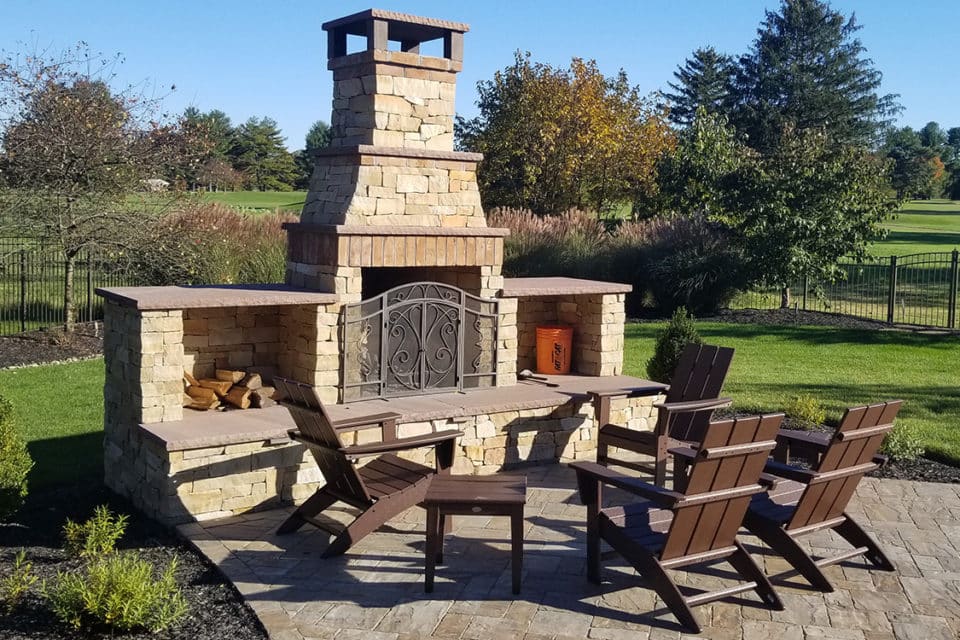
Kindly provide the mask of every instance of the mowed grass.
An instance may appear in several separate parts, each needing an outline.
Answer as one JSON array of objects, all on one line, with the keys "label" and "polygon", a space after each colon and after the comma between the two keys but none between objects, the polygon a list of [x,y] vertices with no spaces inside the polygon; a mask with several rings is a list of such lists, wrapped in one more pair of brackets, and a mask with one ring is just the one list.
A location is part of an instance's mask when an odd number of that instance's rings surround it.
[{"label": "mowed grass", "polygon": [[204,200],[221,203],[230,206],[243,209],[261,211],[270,211],[281,210],[299,213],[306,199],[306,192],[301,191],[279,192],[236,191],[234,192],[204,192],[202,196]]},{"label": "mowed grass", "polygon": [[[898,398],[905,400],[900,416],[920,429],[929,456],[960,464],[960,336],[932,335],[905,332],[852,330],[829,327],[792,327],[714,323],[697,323],[698,328],[705,342],[733,347],[737,350],[723,393],[733,398],[737,408],[749,411],[780,411],[789,400],[799,395],[810,395],[819,398],[832,418],[839,418],[845,407]],[[626,325],[625,373],[646,378],[645,364],[653,353],[656,333],[665,325],[658,323]]]},{"label": "mowed grass", "polygon": [[888,237],[871,247],[871,254],[880,257],[930,252],[947,252],[960,248],[960,201],[937,200],[913,201],[905,204],[895,218],[885,225],[889,231]]},{"label": "mowed grass", "polygon": [[102,359],[0,371],[0,394],[12,403],[18,427],[28,444],[28,450],[36,463],[29,476],[30,488],[95,481],[99,481],[103,473],[103,398],[104,364]]}]

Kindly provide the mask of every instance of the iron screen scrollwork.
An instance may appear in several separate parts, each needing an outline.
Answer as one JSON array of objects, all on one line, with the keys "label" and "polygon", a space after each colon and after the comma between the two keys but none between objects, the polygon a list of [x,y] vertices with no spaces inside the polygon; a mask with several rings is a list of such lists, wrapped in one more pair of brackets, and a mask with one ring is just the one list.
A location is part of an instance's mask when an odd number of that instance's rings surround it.
[{"label": "iron screen scrollwork", "polygon": [[453,286],[432,282],[418,282],[395,287],[374,298],[345,306],[342,319],[343,369],[343,401],[383,397],[393,397],[495,385],[498,313],[498,300],[479,298]]}]

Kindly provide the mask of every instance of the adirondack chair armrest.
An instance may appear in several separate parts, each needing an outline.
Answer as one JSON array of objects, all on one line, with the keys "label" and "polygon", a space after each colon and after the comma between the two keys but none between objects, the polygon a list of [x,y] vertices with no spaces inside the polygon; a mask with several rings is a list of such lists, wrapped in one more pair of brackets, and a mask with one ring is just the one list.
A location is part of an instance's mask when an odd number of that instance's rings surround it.
[{"label": "adirondack chair armrest", "polygon": [[640,396],[647,396],[665,392],[669,390],[669,385],[657,383],[644,387],[636,387],[620,389],[590,390],[586,393],[594,399],[609,398],[630,398]]},{"label": "adirondack chair armrest", "polygon": [[653,407],[670,414],[681,413],[687,413],[727,407],[733,403],[732,398],[726,397],[720,398],[668,403],[666,402],[654,403]]},{"label": "adirondack chair armrest", "polygon": [[574,462],[569,465],[578,474],[578,483],[587,478],[618,488],[664,506],[668,508],[684,498],[684,494],[662,488],[655,485],[643,482],[635,478],[613,471],[607,467],[591,462]]},{"label": "adirondack chair armrest", "polygon": [[764,473],[779,479],[783,479],[794,480],[799,482],[808,483],[818,475],[811,471],[799,468],[772,460],[767,460],[765,464]]},{"label": "adirondack chair armrest", "polygon": [[361,416],[336,421],[331,425],[338,431],[346,431],[357,430],[361,427],[367,427],[378,426],[390,421],[398,421],[402,416],[401,414],[392,412],[384,412],[384,413]]},{"label": "adirondack chair armrest", "polygon": [[406,450],[435,445],[454,439],[464,434],[458,430],[445,430],[428,434],[396,439],[396,440],[344,447],[339,450],[350,458],[358,458],[377,455],[402,450]]},{"label": "adirondack chair armrest", "polygon": [[688,460],[695,460],[699,454],[698,450],[688,446],[680,446],[678,447],[671,448],[667,451],[673,455]]}]

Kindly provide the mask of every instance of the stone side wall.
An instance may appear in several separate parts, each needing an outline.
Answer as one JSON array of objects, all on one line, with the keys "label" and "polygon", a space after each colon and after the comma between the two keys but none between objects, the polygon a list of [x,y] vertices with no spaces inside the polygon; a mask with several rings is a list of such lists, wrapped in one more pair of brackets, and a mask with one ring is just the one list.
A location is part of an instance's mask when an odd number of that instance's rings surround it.
[{"label": "stone side wall", "polygon": [[334,146],[371,145],[417,149],[452,150],[455,106],[456,73],[461,65],[451,60],[400,52],[378,51],[367,54],[331,60],[330,65],[334,72],[333,109],[331,123]]},{"label": "stone side wall", "polygon": [[216,368],[245,369],[249,367],[277,367],[284,347],[284,332],[281,323],[281,307],[222,307],[218,308],[188,309],[183,311],[183,324],[184,368],[198,378],[213,377]]},{"label": "stone side wall", "polygon": [[315,386],[322,401],[326,403],[334,404],[340,401],[341,356],[338,330],[341,307],[340,302],[324,305],[301,305],[282,308],[280,316],[284,346],[280,358],[280,373],[301,382]]},{"label": "stone side wall", "polygon": [[307,224],[362,225],[400,225],[434,227],[486,227],[476,176],[476,161],[459,160],[451,151],[449,159],[428,157],[390,155],[345,151],[343,155],[321,155],[317,158],[300,221]]},{"label": "stone side wall", "polygon": [[[171,452],[137,432],[133,434],[124,459],[126,475],[119,491],[128,497],[149,516],[168,524],[211,519],[286,504],[304,502],[323,482],[323,477],[309,453],[298,443],[271,444],[264,441]],[[490,413],[459,419],[405,423],[398,426],[398,437],[406,437],[452,428],[464,431],[457,447],[453,472],[460,474],[489,474],[530,464],[543,464],[595,459],[596,429],[592,406],[588,401],[567,404],[559,407]],[[632,428],[649,429],[653,426],[653,397],[614,401],[611,419]],[[376,428],[344,434],[345,445],[379,441],[380,435]],[[428,465],[434,465],[433,450],[428,448],[402,453],[404,457]]]},{"label": "stone side wall", "polygon": [[107,300],[104,304],[104,346],[105,368],[104,401],[104,457],[105,479],[107,486],[123,495],[132,496],[139,490],[133,460],[137,458],[135,435],[139,423],[182,420],[183,332],[181,311],[142,311]]},{"label": "stone side wall", "polygon": [[571,356],[572,371],[585,375],[603,376],[618,375],[622,374],[623,352],[623,330],[625,319],[624,294],[595,294],[520,298],[517,313],[517,368],[536,371],[536,327],[544,325],[565,325],[574,327],[574,337]]}]

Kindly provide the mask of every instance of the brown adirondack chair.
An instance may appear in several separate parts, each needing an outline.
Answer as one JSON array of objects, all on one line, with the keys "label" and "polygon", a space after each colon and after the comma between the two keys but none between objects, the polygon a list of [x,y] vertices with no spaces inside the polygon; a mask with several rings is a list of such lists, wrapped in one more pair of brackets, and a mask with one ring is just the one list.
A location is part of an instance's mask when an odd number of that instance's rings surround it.
[{"label": "brown adirondack chair", "polygon": [[[448,430],[406,438],[396,438],[396,424],[399,414],[385,413],[332,423],[314,387],[291,380],[275,377],[274,382],[280,397],[280,403],[289,409],[298,428],[289,432],[290,437],[306,445],[316,461],[325,479],[325,484],[298,508],[278,529],[279,534],[294,532],[308,522],[322,529],[331,529],[331,524],[315,517],[336,502],[341,501],[361,510],[357,518],[341,531],[332,531],[337,536],[323,553],[324,558],[342,554],[358,541],[404,510],[423,501],[431,479],[437,473],[448,473],[453,463],[455,440],[463,433],[457,430]],[[343,445],[339,433],[374,426],[381,427],[382,440],[376,443],[348,446]],[[436,469],[400,458],[395,452],[428,446],[435,447]],[[361,467],[355,464],[360,458],[377,457]]]},{"label": "brown adirondack chair", "polygon": [[[833,587],[820,568],[862,555],[877,568],[891,571],[896,568],[873,539],[845,511],[863,475],[877,467],[876,455],[902,404],[900,399],[868,406],[861,406],[848,409],[832,437],[819,441],[798,433],[798,442],[806,451],[815,446],[820,449],[818,458],[809,470],[790,466],[774,460],[767,463],[763,480],[772,486],[768,492],[754,497],[745,520],[745,526],[789,562],[814,586],[824,591],[833,591]],[[855,548],[835,556],[815,559],[796,540],[804,535],[831,528]],[[779,452],[782,456],[794,435],[782,430],[778,436]]]},{"label": "brown adirondack chair", "polygon": [[[580,497],[587,507],[587,571],[590,582],[600,583],[601,541],[605,541],[641,573],[684,626],[699,634],[700,627],[691,607],[752,590],[767,604],[780,610],[784,606],[766,577],[735,537],[752,497],[765,489],[757,482],[770,452],[776,445],[774,438],[783,418],[782,413],[712,422],[706,432],[699,449],[679,448],[670,452],[688,460],[690,472],[685,492],[670,491],[619,473],[595,463],[571,463],[577,474]],[[666,570],[725,558],[747,582],[715,592],[701,592],[686,596],[680,591]],[[621,507],[602,508],[602,485],[610,485],[638,495],[644,500]]]},{"label": "brown adirondack chair", "polygon": [[[610,423],[610,399],[625,396],[624,391],[592,392],[598,423],[597,462],[608,466],[612,464],[654,475],[654,483],[659,486],[665,486],[669,450],[701,439],[714,409],[729,406],[730,398],[718,398],[733,357],[734,349],[690,343],[685,347],[671,380],[665,402],[653,405],[659,410],[654,431],[639,431]],[[610,456],[611,446],[654,457],[653,463],[640,463]],[[682,465],[674,467],[675,488],[679,487],[684,470]]]}]

